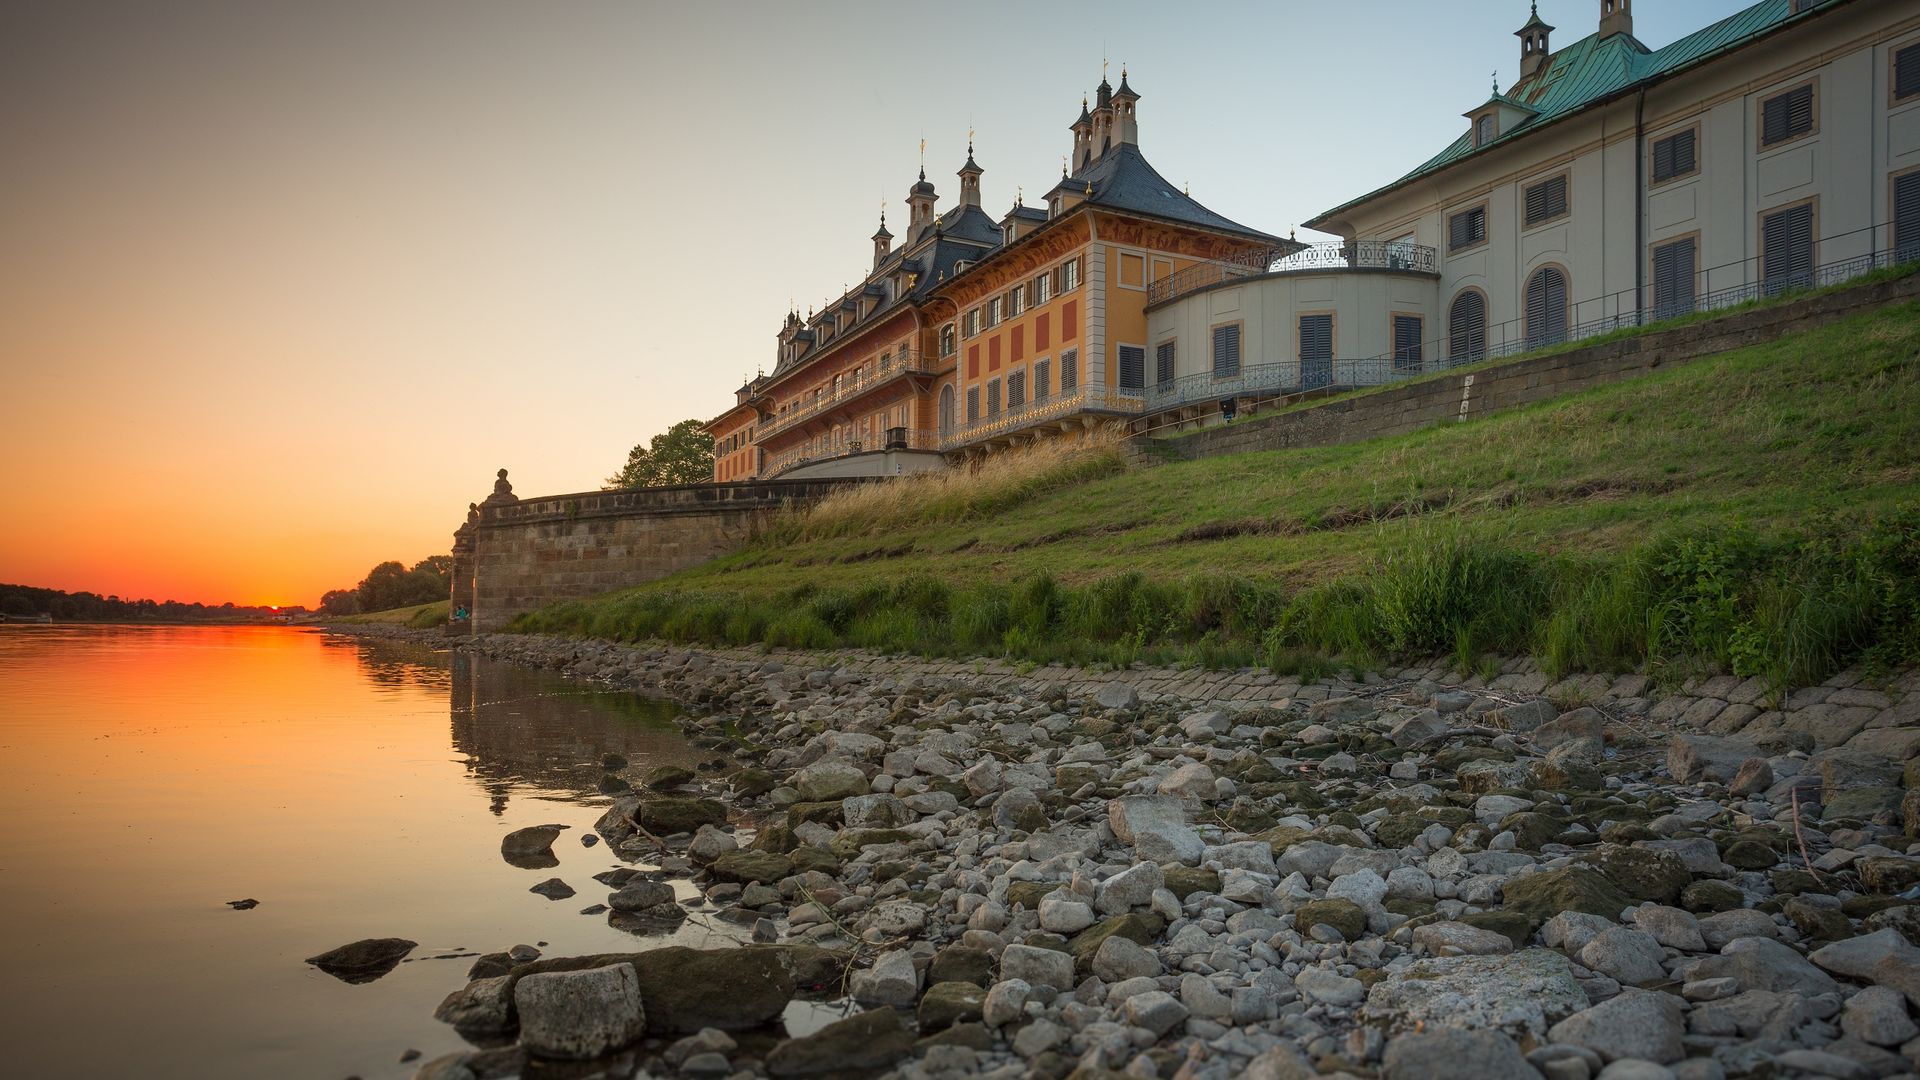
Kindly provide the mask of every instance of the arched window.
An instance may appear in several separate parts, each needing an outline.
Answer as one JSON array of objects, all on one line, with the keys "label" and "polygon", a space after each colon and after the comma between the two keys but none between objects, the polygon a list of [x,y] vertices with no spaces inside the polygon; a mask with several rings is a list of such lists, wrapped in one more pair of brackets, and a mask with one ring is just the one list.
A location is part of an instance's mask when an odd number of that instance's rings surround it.
[{"label": "arched window", "polygon": [[1467,290],[1459,294],[1451,305],[1449,315],[1449,359],[1454,363],[1476,362],[1484,356],[1486,347],[1487,311],[1485,297],[1476,290]]},{"label": "arched window", "polygon": [[1529,281],[1525,291],[1526,339],[1528,349],[1558,344],[1566,339],[1568,328],[1568,285],[1566,275],[1556,266],[1546,266],[1537,271]]},{"label": "arched window", "polygon": [[954,426],[955,396],[953,388],[950,384],[942,387],[939,399],[938,413],[938,420],[940,433],[943,437],[951,434]]}]

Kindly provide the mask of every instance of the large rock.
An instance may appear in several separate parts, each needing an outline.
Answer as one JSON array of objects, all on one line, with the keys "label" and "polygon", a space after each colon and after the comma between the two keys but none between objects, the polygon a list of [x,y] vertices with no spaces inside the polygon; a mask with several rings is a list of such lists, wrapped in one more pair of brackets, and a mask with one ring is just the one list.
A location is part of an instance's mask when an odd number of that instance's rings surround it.
[{"label": "large rock", "polygon": [[916,1040],[914,1031],[892,1009],[876,1009],[834,1022],[809,1035],[779,1043],[766,1056],[766,1068],[774,1077],[837,1076],[882,1070],[913,1052]]},{"label": "large rock", "polygon": [[400,938],[379,938],[356,941],[308,958],[305,962],[344,982],[355,984],[371,982],[392,971],[418,943]]},{"label": "large rock", "polygon": [[869,793],[869,784],[865,773],[861,768],[845,761],[830,758],[818,761],[804,767],[793,776],[791,782],[804,800],[820,802],[840,800]]},{"label": "large rock", "polygon": [[1440,1026],[1474,1029],[1497,1028],[1514,1034],[1527,1033],[1538,1039],[1552,1023],[1589,1005],[1566,957],[1551,950],[1531,949],[1509,955],[1423,958],[1374,985],[1367,996],[1364,1017],[1396,1030]]},{"label": "large rock", "polygon": [[1920,951],[1895,929],[1888,928],[1834,943],[1813,952],[1810,958],[1815,964],[1834,973],[1898,990],[1916,1007],[1920,1007]]},{"label": "large rock", "polygon": [[1529,1064],[1512,1039],[1496,1031],[1437,1028],[1397,1035],[1386,1045],[1381,1074],[1382,1080],[1541,1080],[1541,1074]]},{"label": "large rock", "polygon": [[1548,1033],[1551,1040],[1587,1047],[1609,1062],[1623,1058],[1636,1058],[1664,1064],[1678,1061],[1685,1055],[1681,1040],[1685,1030],[1680,999],[1665,993],[1629,988],[1616,997],[1576,1013],[1554,1025]]},{"label": "large rock", "polygon": [[547,869],[559,864],[551,849],[552,843],[567,826],[558,824],[547,824],[516,829],[502,837],[500,850],[503,859],[511,865],[524,869]]},{"label": "large rock", "polygon": [[1071,990],[1074,985],[1074,957],[1066,952],[1024,945],[1008,945],[1001,955],[1001,979],[1006,980],[1020,980],[1032,986],[1049,986],[1059,990]]},{"label": "large rock", "polygon": [[476,980],[449,995],[433,1013],[435,1019],[451,1025],[464,1035],[496,1035],[511,1031],[515,1025],[508,993],[509,978],[502,975]]},{"label": "large rock", "polygon": [[1641,985],[1665,978],[1664,952],[1659,942],[1650,933],[1615,925],[1601,931],[1580,950],[1579,959],[1583,965],[1627,985]]},{"label": "large rock", "polygon": [[1706,779],[1724,783],[1731,781],[1748,759],[1767,757],[1760,748],[1745,740],[1693,734],[1678,734],[1670,743],[1667,761],[1668,769],[1674,779],[1683,783]]},{"label": "large rock", "polygon": [[868,1004],[907,1007],[913,1005],[919,994],[920,979],[911,954],[903,950],[895,950],[879,957],[870,969],[855,972],[849,982],[851,996],[857,1001]]},{"label": "large rock", "polygon": [[1602,873],[1585,866],[1576,865],[1507,879],[1501,886],[1505,907],[1522,912],[1537,920],[1543,921],[1563,911],[1579,911],[1618,919],[1625,908],[1633,905],[1634,901]]},{"label": "large rock", "polygon": [[633,813],[634,820],[642,827],[657,836],[663,837],[674,834],[696,832],[702,825],[721,825],[727,821],[726,806],[713,799],[662,796],[637,803]]},{"label": "large rock", "polygon": [[1134,844],[1140,829],[1161,826],[1187,827],[1186,807],[1182,799],[1171,795],[1129,795],[1108,802],[1108,823],[1116,837],[1123,843]]},{"label": "large rock", "polygon": [[519,1023],[521,1044],[537,1056],[577,1060],[597,1057],[637,1041],[647,1030],[640,984],[631,965],[622,963],[593,969],[529,974],[516,980],[512,996]]},{"label": "large rock", "polygon": [[630,958],[646,1005],[648,1032],[657,1035],[687,1035],[711,1026],[727,1032],[760,1026],[780,1015],[795,995],[795,981],[778,950],[668,947],[635,954]]},{"label": "large rock", "polygon": [[987,990],[975,983],[954,981],[933,983],[919,1002],[916,1017],[920,1030],[924,1032],[943,1031],[957,1023],[979,1021],[982,1017]]},{"label": "large rock", "polygon": [[1670,851],[1630,847],[1617,844],[1603,844],[1587,859],[1622,891],[1636,900],[1666,904],[1676,900],[1691,880],[1691,874],[1680,856]]},{"label": "large rock", "polygon": [[1729,977],[1737,980],[1742,990],[1790,991],[1809,996],[1834,992],[1837,988],[1832,979],[1791,947],[1770,938],[1758,937],[1741,937],[1726,943],[1720,955],[1705,958],[1692,968],[1690,979]]},{"label": "large rock", "polygon": [[709,869],[713,876],[719,880],[744,884],[755,882],[772,885],[793,873],[793,862],[785,856],[773,853],[748,850],[734,850],[722,854],[714,860]]}]

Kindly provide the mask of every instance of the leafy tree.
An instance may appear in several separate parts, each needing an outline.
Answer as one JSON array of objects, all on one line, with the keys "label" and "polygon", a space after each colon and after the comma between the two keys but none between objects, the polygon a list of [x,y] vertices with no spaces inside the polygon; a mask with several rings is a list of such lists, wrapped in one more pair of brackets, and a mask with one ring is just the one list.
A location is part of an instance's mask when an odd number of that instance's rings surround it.
[{"label": "leafy tree", "polygon": [[453,566],[453,557],[449,554],[440,554],[426,557],[412,567],[411,571],[415,573],[425,572],[436,575],[443,579],[450,579]]},{"label": "leafy tree", "polygon": [[333,615],[350,615],[360,612],[358,589],[347,588],[328,591],[322,597],[319,609],[322,613]]},{"label": "leafy tree", "polygon": [[713,439],[704,431],[700,420],[688,419],[674,424],[666,431],[652,437],[649,444],[634,446],[624,467],[606,480],[605,490],[701,483],[712,480],[713,469]]}]

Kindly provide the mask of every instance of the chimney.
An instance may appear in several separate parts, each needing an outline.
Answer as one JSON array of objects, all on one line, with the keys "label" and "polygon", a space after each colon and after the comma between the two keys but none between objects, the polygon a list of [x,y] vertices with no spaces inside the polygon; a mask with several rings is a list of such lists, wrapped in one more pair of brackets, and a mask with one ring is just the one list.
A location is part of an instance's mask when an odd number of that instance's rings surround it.
[{"label": "chimney", "polygon": [[1112,97],[1114,116],[1114,143],[1138,145],[1136,104],[1140,96],[1128,86],[1126,69],[1123,65],[1122,82]]},{"label": "chimney", "polygon": [[1601,17],[1599,25],[1598,36],[1603,39],[1616,34],[1632,34],[1631,0],[1601,0]]},{"label": "chimney", "polygon": [[970,132],[966,162],[958,171],[960,182],[959,205],[979,207],[981,203],[980,178],[983,172],[982,168],[974,161],[972,140]]}]

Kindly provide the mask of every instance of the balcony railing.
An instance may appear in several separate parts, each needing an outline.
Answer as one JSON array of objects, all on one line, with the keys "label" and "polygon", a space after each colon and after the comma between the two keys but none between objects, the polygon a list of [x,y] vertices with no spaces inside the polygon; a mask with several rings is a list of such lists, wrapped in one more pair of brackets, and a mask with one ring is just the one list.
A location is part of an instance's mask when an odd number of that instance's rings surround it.
[{"label": "balcony railing", "polygon": [[938,451],[940,442],[936,431],[896,427],[887,429],[880,440],[871,444],[864,440],[838,440],[819,438],[770,457],[764,472],[765,477],[773,477],[805,464],[864,453],[885,450]]},{"label": "balcony railing", "polygon": [[1359,241],[1284,246],[1231,259],[1197,264],[1148,284],[1148,304],[1157,304],[1226,280],[1287,272],[1320,272],[1359,269],[1437,273],[1438,253],[1433,247],[1395,241]]},{"label": "balcony railing", "polygon": [[[1244,397],[1276,397],[1315,391],[1333,391],[1386,384],[1407,378],[1581,341],[1698,312],[1721,310],[1749,302],[1837,284],[1878,269],[1920,261],[1920,244],[1898,249],[1864,253],[1791,274],[1780,274],[1694,295],[1690,298],[1637,310],[1630,307],[1612,314],[1581,321],[1553,334],[1529,333],[1522,319],[1487,326],[1471,347],[1455,354],[1446,338],[1429,339],[1407,355],[1388,354],[1365,358],[1310,361],[1291,360],[1247,366],[1232,376],[1219,378],[1207,371],[1151,385],[1144,391],[1144,412],[1155,413],[1181,406]],[[1572,308],[1596,304],[1609,298],[1598,298]]]},{"label": "balcony railing", "polygon": [[958,424],[944,434],[940,441],[942,448],[951,449],[1011,432],[1076,412],[1095,410],[1128,414],[1138,413],[1144,405],[1144,391],[1137,389],[1112,389],[1102,386],[1081,386],[1074,389],[1033,399],[972,422]]},{"label": "balcony railing", "polygon": [[842,380],[838,388],[825,391],[784,412],[759,427],[757,438],[763,439],[795,426],[911,374],[932,375],[935,364],[916,350],[906,350],[887,357],[883,362],[859,368]]}]

